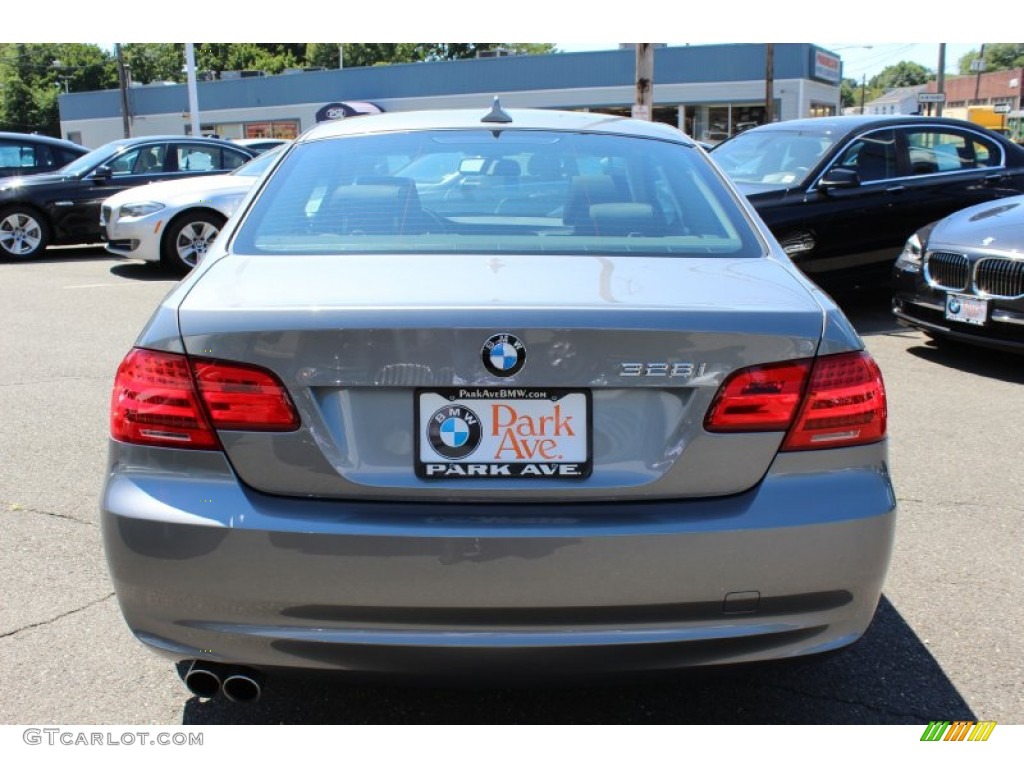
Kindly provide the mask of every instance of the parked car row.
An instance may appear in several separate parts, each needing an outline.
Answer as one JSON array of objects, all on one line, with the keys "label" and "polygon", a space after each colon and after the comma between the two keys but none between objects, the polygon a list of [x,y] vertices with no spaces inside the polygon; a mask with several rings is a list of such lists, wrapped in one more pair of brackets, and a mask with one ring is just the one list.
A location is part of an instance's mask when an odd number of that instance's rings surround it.
[{"label": "parked car row", "polygon": [[[1024,148],[970,122],[914,116],[854,116],[789,121],[755,127],[713,147],[701,145],[743,193],[798,268],[826,288],[894,276],[894,312],[899,320],[933,335],[1013,348],[1024,344],[1020,248],[1006,245],[1008,236],[1020,230],[1018,205],[986,205],[1024,193]],[[228,217],[289,142],[278,139],[232,140],[233,150],[225,152],[224,141],[197,163],[194,159],[212,139],[151,137],[110,144],[94,152],[50,137],[0,133],[0,174],[36,175],[31,179],[10,178],[0,186],[0,253],[12,258],[32,258],[51,244],[86,243],[102,238],[111,254],[160,263],[171,272],[188,272],[209,248]],[[532,184],[530,196],[516,203],[527,213],[541,214],[567,203],[572,177],[596,171],[569,160],[556,169],[544,155],[534,157],[530,168],[516,158],[470,158],[456,166],[453,152],[414,158],[394,174],[410,180],[429,207],[433,198],[471,210],[485,197],[501,203],[511,184]],[[972,233],[959,249],[946,242],[953,255],[930,255],[926,240],[950,235],[954,222],[935,228],[935,221],[974,205],[980,210],[956,216],[955,231]],[[940,258],[956,264],[952,278],[939,266]],[[75,161],[55,175],[51,166],[71,158]],[[990,285],[989,274],[999,270],[999,286]],[[260,159],[242,166],[254,154],[272,149]],[[999,225],[999,245],[987,233]],[[614,168],[597,169],[615,178]],[[104,199],[98,221],[92,217]]]},{"label": "parked car row", "polygon": [[105,199],[124,189],[166,180],[197,176],[213,176],[238,168],[256,155],[254,151],[230,142],[200,137],[174,136],[151,136],[114,141],[82,155],[52,172],[3,179],[0,183],[0,255],[12,259],[29,259],[41,255],[49,245],[72,245],[99,242],[104,233],[100,223],[100,208]]},{"label": "parked car row", "polygon": [[971,122],[908,116],[857,116],[790,121],[757,127],[712,148],[711,156],[739,187],[797,265],[820,284],[830,287],[866,277],[891,277],[893,284],[893,313],[900,322],[940,339],[949,339],[1024,353],[1024,152],[1024,148]]}]

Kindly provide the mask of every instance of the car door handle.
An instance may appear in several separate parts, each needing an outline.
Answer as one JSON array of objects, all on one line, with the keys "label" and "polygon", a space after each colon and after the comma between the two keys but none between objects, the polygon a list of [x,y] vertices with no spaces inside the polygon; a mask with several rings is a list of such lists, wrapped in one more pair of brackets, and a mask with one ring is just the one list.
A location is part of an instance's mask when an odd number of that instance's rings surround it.
[{"label": "car door handle", "polygon": [[888,188],[886,190],[887,193],[898,194],[903,192],[907,189],[904,185],[896,185]]},{"label": "car door handle", "polygon": [[998,173],[996,174],[986,175],[984,180],[986,184],[994,184],[1002,182],[1006,179],[1006,174]]}]

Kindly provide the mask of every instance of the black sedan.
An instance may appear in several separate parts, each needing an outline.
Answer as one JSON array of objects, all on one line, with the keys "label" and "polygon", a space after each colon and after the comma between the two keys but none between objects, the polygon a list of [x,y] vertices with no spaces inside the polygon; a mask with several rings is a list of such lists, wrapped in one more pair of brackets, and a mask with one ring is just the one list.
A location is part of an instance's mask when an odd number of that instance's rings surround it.
[{"label": "black sedan", "polygon": [[893,312],[902,324],[917,328],[937,339],[950,339],[1024,354],[1024,199],[1024,195],[971,207],[921,229],[909,239],[893,270],[894,287]]},{"label": "black sedan", "polygon": [[795,263],[810,277],[825,284],[867,276],[887,276],[908,237],[920,227],[972,205],[1024,192],[1024,148],[970,122],[941,118],[869,115],[805,119],[765,125],[746,131],[714,147],[710,155],[743,192]]},{"label": "black sedan", "polygon": [[240,166],[255,156],[256,152],[229,142],[201,137],[177,136],[151,136],[111,142],[82,156],[55,172],[7,179],[0,182],[0,257],[11,259],[28,259],[42,254],[49,245],[71,245],[101,241],[100,211],[103,200],[121,190],[147,183],[191,176],[222,174]]},{"label": "black sedan", "polygon": [[88,149],[72,142],[38,134],[0,132],[0,177],[14,177],[53,172],[88,153]]}]

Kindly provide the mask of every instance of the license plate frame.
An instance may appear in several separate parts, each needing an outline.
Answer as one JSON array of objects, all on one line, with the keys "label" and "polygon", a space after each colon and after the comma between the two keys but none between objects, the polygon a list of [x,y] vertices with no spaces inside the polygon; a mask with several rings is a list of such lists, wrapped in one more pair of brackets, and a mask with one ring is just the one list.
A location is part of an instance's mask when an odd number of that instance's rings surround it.
[{"label": "license plate frame", "polygon": [[589,389],[491,386],[420,388],[414,390],[414,468],[416,476],[425,480],[514,480],[545,479],[579,481],[590,477],[593,467],[592,393]]},{"label": "license plate frame", "polygon": [[986,325],[988,321],[988,314],[989,300],[978,297],[962,294],[950,293],[946,295],[945,312],[945,318],[950,321],[971,325],[980,326]]}]

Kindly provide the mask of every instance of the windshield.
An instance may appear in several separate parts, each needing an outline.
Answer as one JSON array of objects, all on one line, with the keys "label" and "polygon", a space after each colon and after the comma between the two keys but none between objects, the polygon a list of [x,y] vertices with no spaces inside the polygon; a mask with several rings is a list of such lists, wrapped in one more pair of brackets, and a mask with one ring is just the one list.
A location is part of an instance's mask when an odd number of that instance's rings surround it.
[{"label": "windshield", "polygon": [[257,156],[230,173],[229,175],[248,177],[259,177],[273,164],[287,145],[286,144],[274,147]]},{"label": "windshield", "polygon": [[764,252],[746,219],[704,155],[694,148],[670,142],[610,135],[509,129],[497,130],[472,129],[359,135],[299,144],[280,163],[239,229],[233,251],[254,254],[405,252],[438,253],[618,253],[756,256]]},{"label": "windshield", "polygon": [[781,186],[794,186],[802,184],[819,163],[834,143],[833,136],[817,132],[780,130],[774,128],[770,130],[753,130],[738,135],[712,149],[711,156],[725,173],[735,182]]},{"label": "windshield", "polygon": [[81,175],[106,161],[125,145],[123,140],[118,140],[106,144],[82,156],[60,169],[60,174],[71,176]]}]

